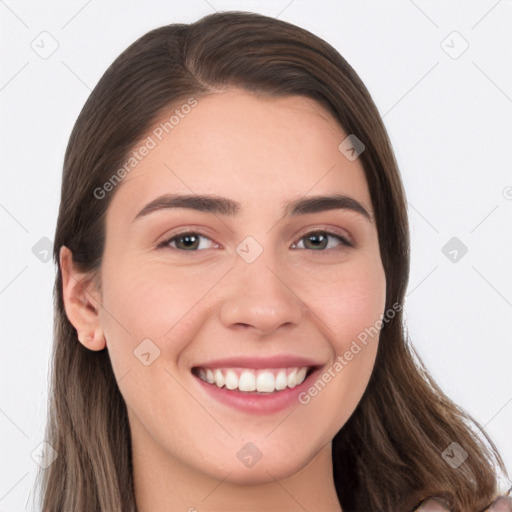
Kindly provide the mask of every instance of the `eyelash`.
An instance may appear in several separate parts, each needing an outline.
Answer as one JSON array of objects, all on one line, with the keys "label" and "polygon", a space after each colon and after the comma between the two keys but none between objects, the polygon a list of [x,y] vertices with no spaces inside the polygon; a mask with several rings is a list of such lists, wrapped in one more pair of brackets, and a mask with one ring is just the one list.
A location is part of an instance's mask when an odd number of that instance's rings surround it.
[{"label": "eyelash", "polygon": [[[191,231],[185,231],[175,234],[171,237],[161,242],[157,245],[157,249],[169,249],[184,252],[201,252],[197,249],[187,250],[170,247],[169,244],[177,239],[186,235],[190,235],[199,236],[211,240],[211,238],[198,231],[189,230]],[[319,234],[338,239],[344,248],[354,248],[355,245],[342,236],[326,230],[316,229],[306,233],[299,238],[299,241],[313,234]],[[303,250],[308,250],[314,252],[327,253],[331,251],[341,250],[340,246],[335,248],[315,250],[316,249],[300,249]]]}]

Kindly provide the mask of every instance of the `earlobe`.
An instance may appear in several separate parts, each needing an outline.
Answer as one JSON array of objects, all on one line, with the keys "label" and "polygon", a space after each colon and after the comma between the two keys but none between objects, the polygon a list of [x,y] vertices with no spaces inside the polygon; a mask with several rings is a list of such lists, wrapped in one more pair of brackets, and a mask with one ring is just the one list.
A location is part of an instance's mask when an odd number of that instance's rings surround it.
[{"label": "earlobe", "polygon": [[62,276],[62,289],[64,305],[67,317],[76,330],[78,339],[86,348],[96,351],[106,348],[106,340],[100,324],[99,311],[102,306],[100,300],[99,293],[90,274],[86,274],[76,269],[71,252],[67,247],[61,246],[59,255],[59,259]]}]

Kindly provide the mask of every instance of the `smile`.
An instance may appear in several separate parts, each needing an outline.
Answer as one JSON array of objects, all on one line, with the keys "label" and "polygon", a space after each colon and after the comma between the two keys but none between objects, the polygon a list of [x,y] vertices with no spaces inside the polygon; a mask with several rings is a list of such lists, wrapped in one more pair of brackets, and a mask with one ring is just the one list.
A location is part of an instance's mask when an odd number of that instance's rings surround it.
[{"label": "smile", "polygon": [[299,367],[264,369],[236,368],[217,368],[213,369],[207,368],[200,367],[192,369],[192,372],[203,381],[221,388],[243,392],[272,393],[282,391],[289,388],[293,388],[303,383],[307,376],[309,371],[314,369],[307,367]]}]

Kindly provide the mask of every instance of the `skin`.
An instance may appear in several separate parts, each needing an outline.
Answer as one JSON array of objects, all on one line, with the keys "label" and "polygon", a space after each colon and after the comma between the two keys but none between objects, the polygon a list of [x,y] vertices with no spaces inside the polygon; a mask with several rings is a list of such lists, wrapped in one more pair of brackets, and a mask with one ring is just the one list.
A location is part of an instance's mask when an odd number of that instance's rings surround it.
[{"label": "skin", "polygon": [[[128,412],[132,436],[135,492],[139,512],[198,511],[340,511],[332,476],[331,441],[356,408],[366,387],[374,365],[379,337],[374,337],[308,405],[296,404],[282,412],[254,416],[208,398],[190,370],[194,365],[220,357],[241,356],[303,355],[323,363],[327,370],[367,326],[373,326],[384,313],[386,282],[380,256],[376,225],[356,212],[338,209],[281,219],[285,202],[307,196],[338,193],[351,196],[373,214],[368,188],[360,160],[349,161],[337,147],[347,136],[328,112],[311,99],[301,97],[269,98],[232,88],[199,98],[197,106],[127,175],[115,191],[106,216],[106,242],[100,274],[101,291],[74,267],[69,249],[60,249],[66,312],[84,345],[94,351],[107,347]],[[214,194],[241,202],[242,211],[234,217],[185,209],[159,210],[134,221],[134,217],[148,203],[163,193]],[[180,238],[164,249],[155,246],[185,228],[202,232],[201,247],[191,252]],[[348,247],[332,236],[328,248],[315,248],[304,235],[323,229],[350,238],[357,247]],[[238,245],[250,234],[264,250],[254,262],[248,263],[235,252]],[[147,337],[160,349],[160,355],[147,367],[134,356],[134,350]],[[249,441],[263,454],[260,460],[248,469],[235,455]]]}]

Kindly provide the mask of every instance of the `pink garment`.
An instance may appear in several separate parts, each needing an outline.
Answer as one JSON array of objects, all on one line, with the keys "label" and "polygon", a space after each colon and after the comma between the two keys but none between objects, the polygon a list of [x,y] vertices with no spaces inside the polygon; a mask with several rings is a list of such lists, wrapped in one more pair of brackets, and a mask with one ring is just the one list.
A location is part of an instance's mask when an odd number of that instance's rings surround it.
[{"label": "pink garment", "polygon": [[[410,512],[451,512],[451,510],[447,504],[443,499],[434,497],[427,497],[417,506]],[[512,495],[511,497],[512,487],[506,494],[497,498],[485,508],[476,512],[512,512]]]}]

